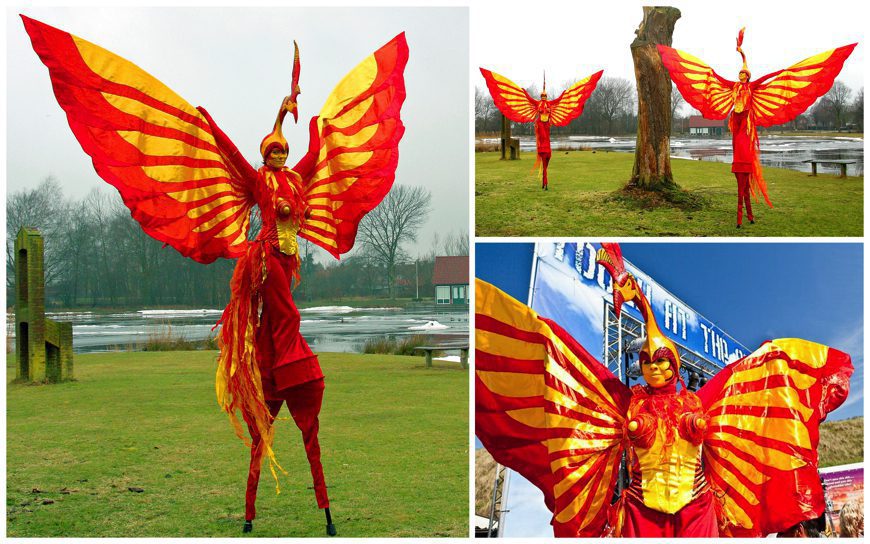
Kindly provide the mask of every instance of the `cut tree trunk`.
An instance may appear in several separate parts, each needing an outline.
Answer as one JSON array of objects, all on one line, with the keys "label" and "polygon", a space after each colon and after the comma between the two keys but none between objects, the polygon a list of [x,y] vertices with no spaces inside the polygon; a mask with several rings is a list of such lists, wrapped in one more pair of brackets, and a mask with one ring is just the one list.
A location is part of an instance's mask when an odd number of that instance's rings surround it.
[{"label": "cut tree trunk", "polygon": [[676,187],[671,170],[669,137],[671,128],[671,82],[655,44],[671,45],[674,27],[681,14],[676,7],[645,7],[643,20],[636,31],[637,36],[630,46],[635,70],[638,98],[638,122],[635,160],[631,179],[629,185],[651,190],[657,190]]}]

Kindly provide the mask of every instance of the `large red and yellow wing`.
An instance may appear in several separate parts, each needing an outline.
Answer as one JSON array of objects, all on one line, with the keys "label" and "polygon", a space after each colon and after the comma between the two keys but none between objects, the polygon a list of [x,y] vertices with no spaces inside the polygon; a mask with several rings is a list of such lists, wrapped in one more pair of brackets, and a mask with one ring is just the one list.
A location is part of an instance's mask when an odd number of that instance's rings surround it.
[{"label": "large red and yellow wing", "polygon": [[845,61],[857,45],[856,43],[817,54],[788,68],[764,76],[752,84],[752,110],[755,123],[761,126],[770,126],[789,122],[808,108],[831,88]]},{"label": "large red and yellow wing", "polygon": [[293,169],[301,175],[306,186],[305,197],[312,214],[302,226],[299,235],[322,247],[337,257],[353,248],[359,222],[363,216],[379,204],[392,186],[398,161],[398,145],[404,132],[404,126],[400,118],[401,108],[405,98],[404,69],[408,59],[408,46],[403,32],[364,60],[343,78],[330,95],[318,116],[311,119],[309,151]]},{"label": "large red and yellow wing", "polygon": [[552,125],[559,126],[564,126],[581,115],[585,103],[591,95],[603,73],[603,70],[591,75],[567,88],[559,97],[554,100],[550,101],[550,121]]},{"label": "large red and yellow wing", "polygon": [[603,533],[621,458],[623,429],[630,396],[630,390],[623,384],[560,327],[486,282],[476,279],[476,434],[496,461],[517,471],[543,491],[547,507],[552,511],[555,536],[599,536]]},{"label": "large red and yellow wing", "polygon": [[818,474],[818,424],[844,401],[849,392],[849,379],[853,370],[849,355],[826,346],[798,339],[778,339],[766,343],[750,355],[726,367],[698,392],[709,420],[703,447],[705,473],[722,505],[720,524],[733,536],[762,536],[781,531],[802,521],[817,517],[825,511],[824,497]]},{"label": "large red and yellow wing", "polygon": [[514,122],[523,123],[535,121],[537,117],[538,101],[533,99],[525,90],[507,78],[499,74],[480,68],[496,107],[509,119]]},{"label": "large red and yellow wing", "polygon": [[672,80],[686,101],[708,119],[723,119],[728,116],[733,106],[732,90],[735,83],[720,76],[714,70],[701,60],[685,52],[662,45],[657,45],[664,65],[668,71]]},{"label": "large red and yellow wing", "polygon": [[21,16],[34,49],[48,69],[56,98],[67,116],[71,129],[85,152],[90,155],[98,175],[117,189],[134,217],[148,234],[200,262],[208,263],[219,257],[232,258],[240,256],[245,250],[250,207],[249,188],[256,172],[240,158],[234,146],[222,150],[206,117],[158,80],[130,62],[87,41],[35,20]]}]

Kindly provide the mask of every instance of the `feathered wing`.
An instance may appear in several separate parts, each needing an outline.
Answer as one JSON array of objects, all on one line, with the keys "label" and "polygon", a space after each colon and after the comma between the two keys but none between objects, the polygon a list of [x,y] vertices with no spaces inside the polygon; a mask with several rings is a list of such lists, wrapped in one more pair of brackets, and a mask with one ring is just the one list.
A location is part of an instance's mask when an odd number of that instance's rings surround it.
[{"label": "feathered wing", "polygon": [[831,88],[845,61],[857,45],[856,43],[827,51],[808,58],[786,69],[771,73],[752,83],[752,96],[751,109],[756,124],[762,126],[770,126],[789,122],[808,108]]},{"label": "feathered wing", "polygon": [[511,121],[522,123],[531,122],[537,120],[537,113],[538,101],[534,99],[522,88],[507,78],[499,74],[480,68],[496,107]]},{"label": "feathered wing", "polygon": [[657,45],[664,65],[668,71],[672,80],[686,101],[692,106],[701,112],[702,116],[709,119],[724,119],[732,110],[734,101],[732,91],[735,83],[720,76],[708,65],[696,57],[684,52],[662,45]]},{"label": "feathered wing", "polygon": [[398,145],[404,132],[404,126],[400,118],[401,107],[405,98],[404,69],[408,59],[408,46],[403,32],[365,59],[342,79],[332,92],[318,116],[313,117],[309,125],[310,141],[308,152],[293,169],[302,176],[305,187],[305,198],[311,212],[298,234],[338,257],[353,247],[359,222],[363,216],[379,204],[392,187],[398,162]]},{"label": "feathered wing", "polygon": [[[223,134],[217,135],[206,117],[158,80],[127,60],[80,38],[21,15],[34,49],[48,69],[56,98],[67,116],[71,129],[85,152],[90,155],[98,175],[117,189],[132,215],[149,235],[173,247],[182,254],[206,264],[220,257],[235,258],[244,253],[251,205],[250,188],[256,174]],[[218,136],[224,138],[224,147],[216,140]]]},{"label": "feathered wing", "polygon": [[762,536],[784,530],[800,522],[822,515],[825,505],[818,474],[818,426],[828,413],[837,408],[846,398],[853,369],[849,355],[829,347],[799,339],[778,339],[766,343],[750,355],[726,367],[698,392],[709,420],[703,447],[705,473],[721,503],[720,525],[733,536]]},{"label": "feathered wing", "polygon": [[590,97],[603,73],[603,70],[593,74],[582,80],[575,83],[568,88],[557,98],[550,102],[550,123],[556,126],[564,126],[581,115],[586,101]]},{"label": "feathered wing", "polygon": [[555,323],[540,317],[532,310],[486,282],[476,279],[476,379],[476,434],[496,461],[519,472],[543,492],[547,506],[554,514],[552,522],[556,536],[600,536],[604,529],[621,458],[624,423],[630,396],[630,390]]}]

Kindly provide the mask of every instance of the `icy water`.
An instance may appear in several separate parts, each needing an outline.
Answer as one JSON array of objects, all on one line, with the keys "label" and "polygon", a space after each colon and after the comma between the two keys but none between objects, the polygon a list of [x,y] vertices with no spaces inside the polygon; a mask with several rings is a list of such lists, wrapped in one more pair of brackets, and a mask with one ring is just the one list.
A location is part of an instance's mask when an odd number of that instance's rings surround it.
[{"label": "icy water", "polygon": [[[792,137],[771,135],[760,139],[761,161],[764,166],[784,168],[811,173],[811,164],[801,162],[808,159],[818,160],[848,160],[857,162],[846,167],[848,175],[863,175],[863,158],[864,144],[863,139],[845,136],[832,138]],[[712,161],[728,163],[732,161],[731,138],[722,139],[682,138],[671,138],[671,154],[674,158]],[[635,137],[612,138],[585,136],[573,136],[565,138],[554,138],[551,143],[553,150],[568,150],[587,149],[635,153]],[[533,137],[520,137],[521,151],[535,153],[535,141]],[[819,173],[839,174],[840,166],[820,164],[818,168]],[[487,143],[497,143],[498,139],[483,139]]]},{"label": "icy water", "polygon": [[[368,308],[344,306],[324,306],[301,310],[301,332],[315,352],[358,352],[367,338],[389,336],[398,338],[422,333],[431,337],[432,342],[468,342],[469,319],[468,308],[454,309],[443,309],[430,306],[418,308]],[[216,335],[212,328],[223,310],[213,309],[196,310],[144,310],[121,313],[61,313],[47,314],[51,319],[73,322],[73,347],[75,353],[136,350],[151,337],[162,337],[169,331],[175,338],[180,336],[188,340],[200,340]],[[7,321],[14,329],[14,315],[7,313]]]}]

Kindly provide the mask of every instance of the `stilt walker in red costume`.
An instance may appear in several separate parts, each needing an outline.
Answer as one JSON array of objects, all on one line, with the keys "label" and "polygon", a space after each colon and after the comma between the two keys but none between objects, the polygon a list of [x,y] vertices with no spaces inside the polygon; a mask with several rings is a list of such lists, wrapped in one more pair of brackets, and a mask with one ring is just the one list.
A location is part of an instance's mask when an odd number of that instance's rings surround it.
[{"label": "stilt walker in red costume", "polygon": [[594,90],[604,71],[600,71],[572,85],[554,100],[548,100],[545,75],[540,100],[535,100],[522,88],[503,76],[480,67],[482,74],[496,106],[509,120],[519,123],[535,122],[537,156],[536,167],[540,165],[542,173],[542,190],[548,190],[548,179],[547,170],[551,156],[550,135],[550,126],[564,126],[581,115],[585,103]]},{"label": "stilt walker in red costume", "polygon": [[[597,259],[612,277],[614,310],[618,318],[623,304],[633,302],[646,322],[646,338],[639,357],[646,384],[628,388],[559,326],[485,282],[476,281],[476,434],[496,461],[518,472],[543,491],[556,537],[671,537],[766,536],[820,515],[826,508],[817,469],[818,424],[847,398],[852,367],[849,355],[805,340],[781,339],[767,342],[750,355],[728,365],[695,394],[685,388],[680,373],[680,355],[677,346],[658,327],[650,305],[636,279],[626,271],[618,245],[603,243]],[[610,504],[624,451],[630,470],[630,483],[616,502]]]},{"label": "stilt walker in red costume", "polygon": [[[145,232],[198,262],[209,263],[218,258],[238,259],[231,283],[231,299],[221,318],[216,390],[219,403],[228,414],[238,436],[250,446],[251,456],[246,492],[244,533],[251,531],[262,460],[267,457],[276,483],[280,469],[273,451],[274,419],[285,403],[302,435],[318,507],[325,510],[328,534],[335,535],[318,444],[319,417],[325,380],[317,359],[300,333],[300,316],[290,293],[299,280],[298,234],[338,257],[352,248],[360,219],[382,201],[392,185],[398,161],[398,144],[404,131],[399,112],[405,97],[403,73],[409,55],[404,33],[397,36],[346,74],[309,125],[310,143],[306,155],[291,169],[285,166],[289,150],[281,129],[287,112],[297,120],[300,66],[298,48],[294,52],[291,92],[282,102],[272,131],[259,145],[264,165],[255,170],[203,108],[195,108],[140,68],[108,51],[68,33],[22,16],[35,50],[49,70],[55,93],[83,150],[91,156],[97,173],[117,190]],[[248,241],[249,217],[254,204],[259,208],[263,226],[255,240]],[[251,439],[247,439],[236,412],[241,413]]]},{"label": "stilt walker in red costume", "polygon": [[763,195],[766,203],[772,208],[761,167],[757,126],[771,126],[789,122],[803,112],[830,89],[843,64],[857,44],[840,47],[808,58],[784,70],[779,70],[752,81],[742,46],[745,29],[740,29],[737,40],[737,50],[744,61],[736,82],[729,81],[718,74],[701,60],[687,53],[662,45],[658,46],[664,65],[683,97],[707,119],[724,119],[730,114],[729,129],[732,133],[733,160],[732,167],[738,186],[737,229],[742,227],[743,209],[745,204],[750,223],[755,223],[750,200],[750,194],[758,201],[758,192]]}]

